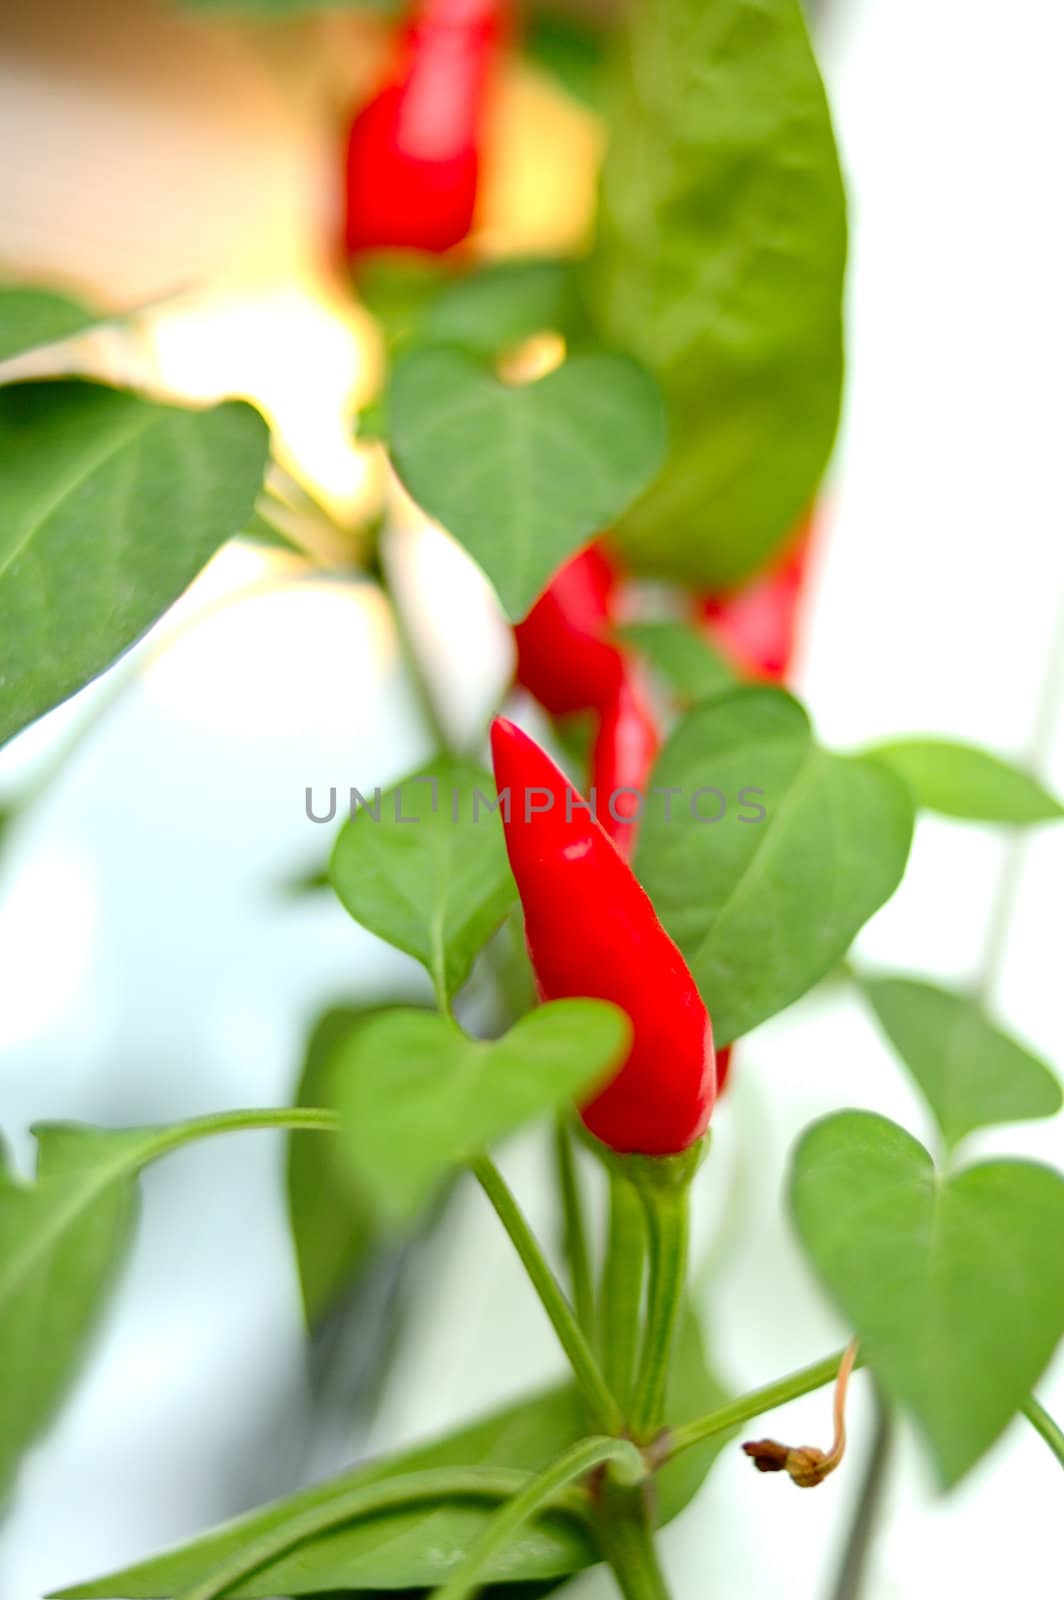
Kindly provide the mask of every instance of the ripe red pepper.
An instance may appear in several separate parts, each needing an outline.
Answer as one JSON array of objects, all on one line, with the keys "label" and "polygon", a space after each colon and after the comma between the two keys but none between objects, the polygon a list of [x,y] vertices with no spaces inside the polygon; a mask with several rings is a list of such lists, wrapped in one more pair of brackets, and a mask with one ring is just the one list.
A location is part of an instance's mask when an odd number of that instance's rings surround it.
[{"label": "ripe red pepper", "polygon": [[400,38],[398,62],[390,78],[357,114],[349,130],[346,157],[345,245],[349,258],[371,249],[413,249],[441,253],[461,243],[472,228],[479,174],[479,144],[488,76],[504,26],[504,0],[421,0]]},{"label": "ripe red pepper", "polygon": [[634,853],[642,806],[640,797],[645,793],[651,769],[660,749],[660,736],[653,707],[636,671],[628,667],[624,672],[614,696],[602,711],[592,753],[591,786],[596,796],[596,813],[603,828],[614,841],[627,861]]},{"label": "ripe red pepper", "polygon": [[586,1127],[615,1152],[663,1156],[683,1152],[706,1131],[715,1098],[715,1071],[711,1024],[706,1008],[680,952],[663,929],[647,895],[588,807],[547,754],[513,723],[498,717],[491,728],[494,769],[500,797],[509,791],[509,808],[503,805],[506,845],[524,910],[527,946],[542,1000],[587,996],[612,1001],[629,1014],[634,1040],[626,1060],[612,1081],[581,1109]]},{"label": "ripe red pepper", "polygon": [[617,571],[599,543],[587,547],[561,567],[523,621],[513,628],[517,650],[517,680],[555,717],[585,710],[603,708],[614,698],[622,681],[624,664],[621,650],[610,638],[610,611],[617,584]]},{"label": "ripe red pepper", "polygon": [[743,674],[774,682],[783,682],[790,673],[797,639],[800,605],[808,561],[812,529],[812,516],[805,519],[793,543],[773,566],[736,591],[705,595],[699,600],[699,611],[712,639]]}]

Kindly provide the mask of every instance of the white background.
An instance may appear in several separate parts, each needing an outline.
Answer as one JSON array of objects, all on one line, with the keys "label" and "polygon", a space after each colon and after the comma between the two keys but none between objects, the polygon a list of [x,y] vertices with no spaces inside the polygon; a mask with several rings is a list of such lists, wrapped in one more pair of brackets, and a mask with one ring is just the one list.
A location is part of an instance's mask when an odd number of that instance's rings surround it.
[{"label": "white background", "polygon": [[[1064,352],[1060,297],[1061,10],[1051,0],[837,0],[821,44],[850,185],[853,232],[848,409],[830,492],[799,681],[827,741],[850,747],[888,733],[924,730],[972,738],[1019,756],[1028,749],[1061,602],[1060,381]],[[325,901],[286,906],[271,888],[282,872],[317,859],[324,835],[303,818],[303,786],[387,782],[426,749],[385,614],[374,600],[324,584],[284,585],[273,585],[186,633],[115,706],[17,837],[0,871],[0,1125],[23,1163],[32,1119],[60,1115],[118,1124],[288,1096],[306,1023],[327,998],[418,986],[409,969]],[[358,339],[327,284],[304,303],[333,153],[313,85],[315,55],[349,37],[335,21],[286,37],[156,18],[138,5],[11,7],[0,32],[0,262],[88,281],[126,305],[205,275],[244,285],[264,239],[280,241],[256,289],[259,311],[231,348],[340,498],[357,484],[334,399],[358,385]],[[24,1471],[0,1546],[0,1595],[21,1600],[147,1552],[289,1486],[320,1463],[308,1427],[298,1307],[284,1226],[277,1137],[258,1134],[188,1152],[147,1176],[139,1246],[80,1387]],[[808,1120],[843,1103],[880,1109],[929,1137],[928,1117],[864,1015],[844,998],[822,999],[776,1020],[738,1052],[734,1089],[720,1111],[699,1236],[713,1238],[733,1174],[756,1158],[759,1187],[742,1189],[728,1251],[706,1306],[715,1358],[736,1389],[765,1381],[840,1344],[847,1333],[810,1285],[778,1203],[789,1147]],[[1059,1571],[1060,1469],[1020,1423],[952,1498],[937,1499],[917,1440],[904,1434],[867,1600],[1050,1590]],[[479,1197],[464,1192],[452,1207],[374,1430],[377,1445],[432,1430],[557,1368],[550,1336]],[[677,1596],[826,1597],[868,1422],[866,1380],[856,1379],[848,1467],[813,1496],[756,1476],[733,1446],[663,1545]],[[922,822],[908,880],[860,942],[867,961],[963,981],[978,976],[1003,843],[981,830]],[[1060,1069],[1064,1064],[1060,993],[1064,829],[1031,839],[996,997],[1001,1015]],[[439,672],[463,706],[482,705],[507,665],[480,586],[437,548],[431,590],[447,599]],[[89,708],[84,697],[4,754],[0,775],[11,792]],[[829,1401],[821,1394],[764,1423],[791,1441],[827,1442]],[[544,1224],[545,1169],[537,1140],[524,1140],[508,1161],[523,1196]],[[998,1133],[986,1145],[1061,1161],[1061,1122]],[[157,338],[160,364],[199,348],[181,320]],[[219,589],[262,576],[252,558],[231,554],[214,576]],[[1064,790],[1064,727],[1058,726],[1044,771]],[[1064,1363],[1040,1387],[1046,1405],[1064,1413]],[[208,342],[228,351],[224,303]],[[609,1588],[594,1576],[573,1586],[584,1600]]]}]

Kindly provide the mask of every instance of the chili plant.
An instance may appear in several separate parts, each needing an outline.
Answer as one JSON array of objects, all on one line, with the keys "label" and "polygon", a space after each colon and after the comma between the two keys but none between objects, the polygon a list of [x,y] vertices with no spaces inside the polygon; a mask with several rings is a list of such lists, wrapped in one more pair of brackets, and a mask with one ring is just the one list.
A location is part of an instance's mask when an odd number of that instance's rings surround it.
[{"label": "chili plant", "polygon": [[[145,1128],[38,1127],[36,1172],[0,1176],[0,1479],[9,1482],[62,1403],[131,1245],[142,1170],[192,1141],[258,1128],[288,1131],[292,1234],[310,1331],[360,1279],[380,1242],[432,1234],[437,1202],[465,1168],[477,1180],[518,1255],[571,1370],[568,1381],[421,1447],[360,1464],[135,1566],[59,1590],[65,1598],[308,1594],[545,1595],[600,1562],[630,1600],[665,1596],[656,1533],[691,1500],[719,1452],[788,1399],[834,1384],[834,1438],[827,1448],[748,1438],[753,1465],[816,1488],[844,1459],[846,1387],[856,1366],[918,1427],[943,1487],[959,1483],[1021,1412],[1064,1464],[1064,1438],[1034,1393],[1064,1330],[1064,1178],[1034,1161],[963,1159],[973,1131],[1059,1112],[1062,1092],[1048,1067],[1001,1029],[976,995],[853,966],[854,937],[900,886],[918,812],[1027,829],[1064,815],[1035,775],[978,748],[921,737],[843,753],[823,746],[804,707],[786,690],[817,498],[840,411],[846,208],[828,108],[798,0],[642,0],[583,58],[609,131],[593,237],[580,259],[480,260],[473,228],[485,95],[522,33],[507,7],[431,0],[406,19],[385,78],[349,126],[344,240],[354,292],[379,313],[390,359],[373,420],[393,476],[358,541],[358,580],[382,584],[418,667],[418,649],[386,578],[394,482],[481,567],[515,633],[517,695],[503,708],[522,716],[534,699],[568,771],[504,715],[469,745],[453,748],[430,681],[420,683],[439,746],[433,759],[385,793],[355,794],[328,863],[308,887],[330,886],[354,920],[424,968],[431,1005],[334,1010],[315,1031],[294,1103]],[[7,381],[0,394],[0,738],[7,741],[109,667],[163,614],[222,543],[237,535],[293,540],[261,416],[242,401],[198,411],[75,377]],[[878,1114],[842,1107],[802,1135],[785,1179],[787,1203],[810,1267],[853,1334],[848,1345],[751,1393],[730,1396],[707,1365],[688,1265],[688,1214],[735,1041],[840,976],[865,999],[935,1117],[938,1150]],[[536,1119],[551,1119],[561,1238],[557,1254],[538,1241],[491,1154],[498,1143]],[[41,285],[11,285],[0,293],[0,359],[61,341],[101,319],[90,306]],[[469,985],[495,986],[498,1028],[473,1030]],[[586,1191],[597,1180],[606,1198],[601,1239],[590,1227]]]}]

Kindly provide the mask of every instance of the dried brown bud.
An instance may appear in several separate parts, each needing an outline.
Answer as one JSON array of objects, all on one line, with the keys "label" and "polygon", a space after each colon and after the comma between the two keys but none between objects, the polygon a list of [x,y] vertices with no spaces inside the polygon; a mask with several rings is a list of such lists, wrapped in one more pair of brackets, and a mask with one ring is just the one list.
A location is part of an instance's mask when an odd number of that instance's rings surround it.
[{"label": "dried brown bud", "polygon": [[757,1470],[764,1472],[775,1472],[787,1470],[788,1459],[791,1453],[789,1447],[772,1440],[746,1441],[742,1447],[743,1451],[751,1457]]}]

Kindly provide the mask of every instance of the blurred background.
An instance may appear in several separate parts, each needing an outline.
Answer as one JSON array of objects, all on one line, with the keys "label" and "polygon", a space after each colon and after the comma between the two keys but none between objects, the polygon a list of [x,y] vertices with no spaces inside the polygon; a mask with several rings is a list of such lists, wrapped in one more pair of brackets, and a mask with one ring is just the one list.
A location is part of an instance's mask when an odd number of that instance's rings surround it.
[{"label": "blurred background", "polygon": [[[305,816],[304,789],[387,784],[431,751],[387,609],[373,588],[308,576],[296,557],[244,543],[228,547],[134,655],[0,754],[0,806],[50,776],[0,854],[0,1128],[23,1166],[33,1120],[60,1117],[119,1125],[292,1097],[308,1025],[328,1001],[422,993],[413,965],[353,924],[330,896],[287,897],[283,881],[320,861],[330,832]],[[1057,83],[1064,19],[1052,0],[828,1],[812,17],[850,190],[849,379],[796,681],[827,742],[850,747],[896,732],[940,732],[1029,758],[1064,789],[1064,720],[1046,713],[1061,677],[1062,536],[1059,455],[1064,257],[1057,193],[1064,110]],[[386,25],[369,11],[337,10],[295,20],[133,0],[4,0],[0,29],[0,261],[4,276],[56,281],[138,317],[78,343],[79,366],[194,400],[246,394],[269,415],[284,465],[343,523],[358,515],[379,466],[353,439],[352,417],[373,387],[382,353],[336,262],[343,122],[380,69]],[[365,1428],[378,1304],[366,1303],[345,1356],[318,1352],[312,1385],[285,1217],[280,1136],[256,1133],[190,1150],[147,1174],[138,1248],[78,1389],[23,1471],[0,1540],[0,1594],[23,1600],[155,1550],[352,1457],[435,1430],[558,1369],[551,1337],[478,1194],[457,1191],[432,1247],[413,1264],[399,1346]],[[840,1344],[846,1333],[810,1283],[779,1203],[788,1150],[802,1126],[840,1103],[878,1109],[927,1136],[927,1114],[856,1001],[821,992],[743,1042],[700,1202],[699,1246],[715,1256],[704,1302],[716,1363],[737,1388],[768,1380]],[[1059,1068],[1064,1060],[1059,991],[1064,833],[1045,829],[1015,847],[999,832],[923,819],[906,883],[859,941],[866,962],[964,982],[985,971],[992,909],[1003,872],[1016,887],[991,992],[1003,1021]],[[1018,1423],[957,1493],[938,1499],[916,1440],[902,1431],[867,1600],[1021,1589],[1059,1567],[1059,1470],[1032,1431]],[[871,1421],[861,1379],[855,1383],[851,1461],[814,1497],[759,1477],[732,1446],[662,1545],[678,1595],[827,1596]],[[603,134],[593,114],[532,62],[514,61],[495,94],[476,241],[488,256],[578,248],[588,225]],[[465,728],[476,727],[509,681],[510,642],[484,581],[449,540],[411,520],[400,577],[441,699]],[[533,1136],[509,1148],[506,1165],[535,1219],[550,1228],[546,1154]],[[982,1137],[982,1146],[1064,1160],[1060,1120]],[[828,1400],[817,1394],[788,1413],[784,1436],[827,1442]],[[1040,1392],[1049,1410],[1064,1411],[1064,1362],[1059,1359]],[[583,1600],[611,1592],[594,1574],[564,1591]]]}]

